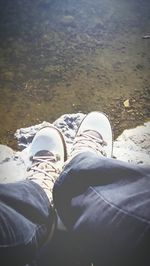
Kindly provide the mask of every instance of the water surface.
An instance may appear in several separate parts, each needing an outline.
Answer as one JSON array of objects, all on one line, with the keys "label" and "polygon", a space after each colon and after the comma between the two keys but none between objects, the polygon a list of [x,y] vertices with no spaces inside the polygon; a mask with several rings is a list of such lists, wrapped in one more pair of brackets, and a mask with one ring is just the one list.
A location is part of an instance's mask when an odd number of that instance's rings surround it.
[{"label": "water surface", "polygon": [[[30,1],[22,0],[1,0],[0,5],[0,124],[0,142],[15,147],[13,135],[17,128],[28,126],[38,123],[44,120],[52,122],[64,113],[87,112],[94,110],[106,112],[109,116],[114,128],[115,137],[127,128],[136,126],[150,119],[149,101],[150,97],[150,39],[143,39],[143,35],[150,35],[150,1],[146,0],[57,0],[34,0]],[[125,107],[123,102],[129,98],[129,108]]]}]

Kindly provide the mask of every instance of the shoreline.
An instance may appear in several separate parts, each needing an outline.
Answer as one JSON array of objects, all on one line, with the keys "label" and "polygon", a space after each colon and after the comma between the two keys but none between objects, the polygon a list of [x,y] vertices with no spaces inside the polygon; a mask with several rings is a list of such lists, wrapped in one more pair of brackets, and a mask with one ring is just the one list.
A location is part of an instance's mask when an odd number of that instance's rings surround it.
[{"label": "shoreline", "polygon": [[[30,127],[18,129],[15,134],[18,141],[18,150],[20,147],[21,151],[15,151],[9,147],[5,145],[0,144],[0,183],[13,182],[21,180],[25,178],[26,169],[29,163],[28,158],[28,148],[35,134],[41,127],[49,125],[51,123],[45,121],[41,123]],[[120,160],[141,165],[148,164],[150,165],[150,121],[134,128],[124,130],[118,138],[114,140],[113,149],[113,157]],[[68,153],[73,140],[77,129],[80,122],[83,119],[84,115],[83,113],[78,113],[76,114],[67,114],[63,115],[56,120],[53,124],[57,127],[63,132],[67,145]]]}]

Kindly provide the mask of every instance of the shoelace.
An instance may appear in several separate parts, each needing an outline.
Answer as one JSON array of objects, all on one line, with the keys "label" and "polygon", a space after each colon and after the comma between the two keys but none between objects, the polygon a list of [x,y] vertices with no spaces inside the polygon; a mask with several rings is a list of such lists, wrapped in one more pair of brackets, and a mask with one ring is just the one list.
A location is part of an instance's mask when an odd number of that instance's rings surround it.
[{"label": "shoelace", "polygon": [[101,155],[106,156],[106,153],[103,148],[105,146],[107,146],[107,144],[103,139],[101,136],[99,138],[93,135],[86,132],[82,133],[80,135],[76,136],[76,139],[73,146],[71,153],[73,153],[76,149],[78,152],[84,148],[91,149],[92,149],[98,153],[99,154],[103,154]]},{"label": "shoelace", "polygon": [[38,184],[43,188],[47,195],[52,205],[53,205],[52,192],[54,183],[58,176],[61,170],[61,169],[59,166],[59,162],[58,162],[60,159],[59,155],[58,155],[50,154],[52,155],[44,156],[38,156],[36,155],[30,158],[31,162],[32,160],[32,165],[26,170],[28,170],[27,179],[34,182]]},{"label": "shoelace", "polygon": [[[50,204],[54,211],[53,214],[54,215],[53,220],[51,227],[51,231],[49,235],[49,240],[52,239],[56,226],[56,212],[54,206],[53,197],[52,195],[53,185],[57,177],[60,172],[60,168],[59,168],[57,163],[60,159],[60,157],[51,153],[51,154],[46,156],[40,155],[42,156],[37,155],[30,157],[31,162],[32,160],[32,166],[27,169],[29,173],[27,179],[36,183],[40,185],[45,192],[49,200]],[[39,176],[38,174],[39,172]]]},{"label": "shoelace", "polygon": [[33,181],[34,182],[41,186],[47,195],[52,206],[53,206],[53,201],[52,192],[54,183],[58,176],[61,170],[61,167],[59,167],[59,162],[60,158],[59,155],[55,155],[51,153],[50,155],[45,155],[47,156],[41,155],[36,155],[30,158],[31,162],[32,160],[32,166],[27,169],[28,173],[27,176],[27,180]]},{"label": "shoelace", "polygon": [[46,176],[52,179],[53,182],[55,182],[55,178],[49,172],[57,174],[59,174],[60,171],[56,165],[54,165],[58,160],[58,156],[56,155],[51,155],[47,156],[33,156],[29,159],[34,163],[28,169],[28,171],[32,170],[33,172],[31,176],[34,175],[35,172],[43,173]]}]

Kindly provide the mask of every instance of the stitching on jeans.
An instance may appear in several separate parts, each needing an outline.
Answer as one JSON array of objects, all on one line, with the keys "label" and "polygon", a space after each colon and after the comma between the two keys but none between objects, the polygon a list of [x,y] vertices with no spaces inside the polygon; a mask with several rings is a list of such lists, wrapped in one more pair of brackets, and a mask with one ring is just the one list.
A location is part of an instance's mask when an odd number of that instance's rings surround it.
[{"label": "stitching on jeans", "polygon": [[26,245],[30,243],[33,239],[35,232],[45,226],[43,225],[39,225],[41,226],[38,226],[36,230],[34,228],[34,231],[32,235],[33,236],[31,236],[27,239],[25,241],[16,243],[17,244],[13,244],[5,245],[7,244],[1,245],[0,246],[2,248],[10,248],[14,247],[14,248],[18,246],[19,245]]},{"label": "stitching on jeans", "polygon": [[109,205],[113,207],[114,208],[115,208],[121,212],[127,215],[135,218],[145,223],[150,224],[150,221],[146,220],[146,219],[136,215],[132,213],[130,213],[118,207],[117,205],[113,204],[107,200],[103,195],[102,197],[102,194],[98,192],[91,186],[90,185],[91,190],[92,190],[101,197],[104,201],[105,202]]},{"label": "stitching on jeans", "polygon": [[149,223],[145,228],[141,235],[139,236],[138,240],[139,244],[141,242],[143,237],[144,237],[145,234],[146,236],[146,232],[147,232],[149,228]]}]

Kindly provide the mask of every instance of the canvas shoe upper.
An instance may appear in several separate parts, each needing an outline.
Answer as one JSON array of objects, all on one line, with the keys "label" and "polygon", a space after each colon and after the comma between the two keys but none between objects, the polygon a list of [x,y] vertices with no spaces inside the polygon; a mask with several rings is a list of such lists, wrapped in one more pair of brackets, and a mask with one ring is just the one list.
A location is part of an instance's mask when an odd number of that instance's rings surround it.
[{"label": "canvas shoe upper", "polygon": [[70,158],[69,160],[81,152],[90,151],[102,156],[102,155],[107,157],[110,158],[112,157],[112,146],[113,144],[112,131],[110,123],[107,117],[104,113],[94,111],[86,115],[84,119],[82,121],[80,125],[76,134],[72,148],[70,154]]},{"label": "canvas shoe upper", "polygon": [[63,136],[59,130],[55,127],[52,124],[51,126],[42,128],[43,129],[39,130],[33,139],[29,150],[29,154],[31,163],[30,167],[28,168],[27,179],[32,181],[36,183],[42,187],[46,194],[51,204],[53,205],[52,192],[53,187],[54,183],[61,171],[65,160],[66,160],[67,156],[66,147],[65,142]]}]

